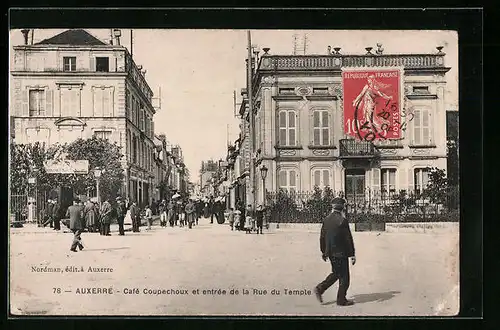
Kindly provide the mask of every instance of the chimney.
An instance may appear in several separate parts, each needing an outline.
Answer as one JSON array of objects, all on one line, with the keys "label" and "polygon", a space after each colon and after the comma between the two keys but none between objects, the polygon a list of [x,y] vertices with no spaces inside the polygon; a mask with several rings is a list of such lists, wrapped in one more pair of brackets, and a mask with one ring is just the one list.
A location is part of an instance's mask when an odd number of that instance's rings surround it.
[{"label": "chimney", "polygon": [[24,29],[20,31],[22,32],[24,39],[24,45],[28,45],[28,41],[29,35],[30,30],[28,29]]}]

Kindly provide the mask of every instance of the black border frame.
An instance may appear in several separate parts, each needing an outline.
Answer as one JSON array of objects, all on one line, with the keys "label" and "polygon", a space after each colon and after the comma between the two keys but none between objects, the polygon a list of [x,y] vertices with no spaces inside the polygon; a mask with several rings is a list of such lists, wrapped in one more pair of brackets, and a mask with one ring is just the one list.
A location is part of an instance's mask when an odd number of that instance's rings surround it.
[{"label": "black border frame", "polygon": [[[447,9],[347,9],[307,9],[282,8],[264,9],[164,8],[160,9],[132,8],[111,9],[85,8],[43,9],[43,16],[39,9],[10,9],[8,16],[8,28],[109,28],[113,27],[158,28],[263,29],[413,29],[457,30],[459,37],[459,74],[460,142],[460,172],[462,211],[460,225],[460,317],[481,318],[483,311],[483,225],[482,214],[483,103],[483,8]],[[371,328],[376,329],[389,322],[407,320],[407,317],[381,318],[374,317],[349,319],[337,318],[299,317],[295,318],[281,317],[263,319],[256,317],[208,317],[202,319],[187,317],[195,325],[211,320],[219,324],[228,323],[232,327],[253,321],[259,321],[259,327],[269,324],[275,327],[276,320],[288,327],[302,324],[311,329],[314,325],[327,325],[332,319],[338,325],[356,328],[369,318]],[[92,317],[70,317],[63,322],[73,328],[94,328],[97,321]],[[62,317],[23,317],[24,326],[46,326],[49,322]],[[111,320],[123,326],[133,324],[130,317],[106,317],[102,323],[109,327]],[[146,324],[165,320],[179,322],[179,317],[149,317],[139,319]],[[432,325],[441,326],[445,318],[432,318]],[[404,328],[416,328],[418,322],[404,323]],[[9,320],[9,328],[22,325],[15,320]],[[6,113],[4,128],[8,129],[8,112]],[[8,158],[4,157],[4,166],[8,168]],[[6,252],[4,261],[8,262],[8,256]],[[4,237],[8,243],[8,231]],[[417,320],[427,318],[418,316]],[[7,28],[7,46],[9,32]],[[8,100],[8,91],[4,100]],[[3,284],[7,284],[7,275]],[[467,208],[465,213],[465,200]]]}]

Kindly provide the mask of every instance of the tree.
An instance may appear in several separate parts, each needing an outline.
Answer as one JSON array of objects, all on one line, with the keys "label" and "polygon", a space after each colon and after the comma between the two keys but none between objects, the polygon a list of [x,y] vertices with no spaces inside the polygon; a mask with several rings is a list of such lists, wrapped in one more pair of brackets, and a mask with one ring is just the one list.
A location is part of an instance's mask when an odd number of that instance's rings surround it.
[{"label": "tree", "polygon": [[429,198],[430,202],[434,204],[445,204],[447,197],[448,180],[446,176],[445,170],[437,168],[429,168],[430,172],[429,173],[429,182],[427,187],[424,191],[424,197]]},{"label": "tree", "polygon": [[[13,194],[24,193],[28,187],[28,178],[32,177],[36,177],[38,181],[38,184],[44,184],[44,162],[46,159],[47,152],[44,145],[37,142],[33,144],[17,144],[11,143],[10,148],[11,151],[10,156],[10,187]],[[38,172],[34,170],[38,168]]]}]

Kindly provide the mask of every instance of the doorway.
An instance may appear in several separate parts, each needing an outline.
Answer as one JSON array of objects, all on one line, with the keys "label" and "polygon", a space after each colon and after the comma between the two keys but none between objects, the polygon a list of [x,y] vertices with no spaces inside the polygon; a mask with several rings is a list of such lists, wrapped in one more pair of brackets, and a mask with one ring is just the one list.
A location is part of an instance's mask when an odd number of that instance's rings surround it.
[{"label": "doorway", "polygon": [[345,169],[345,196],[348,202],[355,202],[353,201],[359,202],[365,200],[365,169]]}]

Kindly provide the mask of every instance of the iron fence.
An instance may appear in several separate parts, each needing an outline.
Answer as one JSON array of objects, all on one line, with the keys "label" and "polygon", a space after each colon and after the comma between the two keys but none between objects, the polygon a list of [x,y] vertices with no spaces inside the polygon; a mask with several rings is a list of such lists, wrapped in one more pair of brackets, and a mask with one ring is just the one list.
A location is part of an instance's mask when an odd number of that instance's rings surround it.
[{"label": "iron fence", "polygon": [[28,190],[20,193],[16,192],[11,193],[10,198],[9,216],[11,223],[24,223],[22,222],[40,223],[44,218],[43,210],[48,199],[48,192],[44,191],[37,191],[36,189]]},{"label": "iron fence", "polygon": [[448,187],[438,198],[423,191],[392,191],[386,192],[381,190],[367,189],[364,194],[347,196],[342,192],[336,192],[329,189],[322,190],[291,192],[286,191],[268,192],[267,197],[267,204],[269,208],[269,217],[271,222],[282,223],[286,222],[293,223],[321,223],[323,218],[331,212],[333,198],[342,197],[346,202],[345,213],[351,223],[368,221],[379,222],[388,222],[459,221],[459,191],[457,187]]}]

